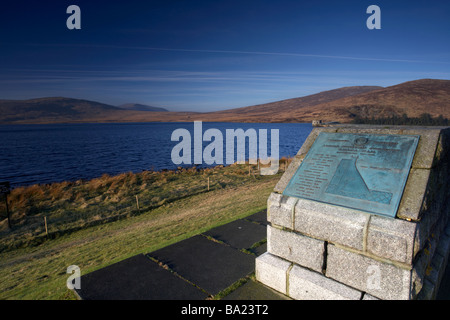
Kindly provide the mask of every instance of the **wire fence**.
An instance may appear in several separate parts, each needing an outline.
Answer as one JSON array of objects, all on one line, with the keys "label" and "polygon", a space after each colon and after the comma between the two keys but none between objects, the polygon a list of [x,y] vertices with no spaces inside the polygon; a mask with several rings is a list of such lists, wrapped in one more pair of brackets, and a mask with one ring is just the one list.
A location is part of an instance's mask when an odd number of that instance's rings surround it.
[{"label": "wire fence", "polygon": [[[255,182],[265,178],[258,173],[259,165],[245,165],[236,165],[232,168],[197,169],[193,168],[172,172],[141,174],[125,174],[120,177],[105,177],[87,182],[67,183],[63,185],[56,184],[41,186],[35,186],[30,190],[26,188],[19,190],[13,190],[8,200],[11,213],[11,219],[12,229],[7,226],[5,214],[5,205],[0,202],[0,213],[3,220],[0,219],[0,253],[22,247],[39,244],[47,240],[87,228],[143,214],[178,200],[226,188],[240,186]],[[285,170],[290,160],[286,160],[281,166],[280,173]]]}]

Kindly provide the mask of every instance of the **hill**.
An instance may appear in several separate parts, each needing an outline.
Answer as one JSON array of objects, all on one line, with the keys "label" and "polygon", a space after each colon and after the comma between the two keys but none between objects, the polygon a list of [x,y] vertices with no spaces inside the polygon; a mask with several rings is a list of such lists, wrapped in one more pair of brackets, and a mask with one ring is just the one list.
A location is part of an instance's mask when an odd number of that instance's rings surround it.
[{"label": "hill", "polygon": [[[405,114],[409,117],[419,117],[422,113],[427,113],[434,117],[441,115],[450,119],[450,80],[422,79],[408,82],[388,87],[370,86],[357,86],[340,88],[298,98],[288,99],[264,104],[213,112],[202,113],[194,112],[173,112],[157,110],[151,112],[138,110],[128,110],[92,101],[66,98],[46,98],[27,100],[0,100],[0,123],[47,123],[76,122],[141,122],[162,121],[173,122],[177,121],[242,122],[310,122],[314,120],[349,122],[356,118],[386,118]],[[133,104],[129,109],[135,109],[140,107]]]},{"label": "hill", "polygon": [[81,121],[87,118],[96,118],[107,113],[113,113],[118,112],[122,109],[108,105],[92,101],[59,97],[52,97],[48,98],[44,98],[25,100],[0,100],[0,121],[4,123],[17,122],[33,123],[52,122],[77,121]]},{"label": "hill", "polygon": [[125,110],[125,109],[98,102],[86,100],[61,97],[50,97],[46,98],[42,98],[26,100],[0,100],[0,124],[9,124],[14,123],[18,124],[33,123],[67,123],[90,122],[125,122],[128,118],[139,119],[140,115],[147,115],[146,121],[154,121],[148,115],[148,111],[143,111]]},{"label": "hill", "polygon": [[254,106],[198,115],[191,117],[197,120],[207,121],[211,119],[219,119],[223,121],[266,122],[309,122],[313,120],[336,121],[347,123],[358,117],[363,118],[401,116],[405,114],[409,117],[418,117],[423,113],[428,113],[434,117],[441,115],[450,119],[450,80],[421,79],[387,87],[347,87],[323,92],[305,97],[285,100]]},{"label": "hill", "polygon": [[305,121],[302,118],[303,111],[313,106],[334,101],[343,98],[361,94],[382,88],[377,86],[354,86],[352,87],[345,87],[322,92],[304,97],[289,99],[258,105],[227,110],[203,114],[195,116],[194,118],[209,119],[204,121],[209,121],[213,119],[220,119],[220,121],[240,122],[309,122],[317,118],[312,118]]},{"label": "hill", "polygon": [[353,96],[343,98],[325,103],[320,104],[305,109],[295,114],[303,119],[312,121],[315,115],[326,121],[336,121],[347,122],[358,116],[362,118],[374,118],[398,116],[405,114],[409,117],[420,117],[421,114],[428,113],[434,117],[441,115],[450,119],[450,80],[422,79],[408,82]]},{"label": "hill", "polygon": [[122,109],[140,111],[160,112],[168,112],[168,110],[163,108],[151,106],[140,104],[133,103],[129,103],[127,104],[119,105],[118,107]]}]

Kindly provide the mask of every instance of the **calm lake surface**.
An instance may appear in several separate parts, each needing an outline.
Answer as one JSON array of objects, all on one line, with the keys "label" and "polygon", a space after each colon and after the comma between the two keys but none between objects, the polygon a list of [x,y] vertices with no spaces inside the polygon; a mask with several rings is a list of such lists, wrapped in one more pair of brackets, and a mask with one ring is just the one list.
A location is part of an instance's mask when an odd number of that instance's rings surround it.
[{"label": "calm lake surface", "polygon": [[[139,172],[146,170],[176,169],[177,165],[173,164],[171,156],[172,148],[180,142],[170,140],[172,133],[175,129],[184,128],[191,132],[193,141],[194,122],[187,123],[125,123],[103,124],[62,124],[40,125],[6,125],[0,126],[0,181],[10,181],[13,187],[38,183],[47,183],[65,181],[74,181],[80,179],[91,179],[100,176],[105,173],[113,175],[125,172]],[[268,138],[267,151],[270,156],[270,129],[279,129],[279,157],[292,156],[296,154],[312,129],[311,124],[291,123],[287,124],[249,123],[205,123],[203,125],[203,132],[210,128],[216,128],[222,132],[224,139],[224,146],[223,151],[225,155],[225,130],[241,128],[245,131],[253,127],[258,133],[258,129],[267,129]],[[210,142],[203,142],[204,149]]]}]

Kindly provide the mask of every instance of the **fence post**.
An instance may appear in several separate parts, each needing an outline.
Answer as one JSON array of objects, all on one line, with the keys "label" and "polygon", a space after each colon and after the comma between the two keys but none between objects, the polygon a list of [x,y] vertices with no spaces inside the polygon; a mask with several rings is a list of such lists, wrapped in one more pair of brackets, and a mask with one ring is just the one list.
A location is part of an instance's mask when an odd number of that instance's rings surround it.
[{"label": "fence post", "polygon": [[12,229],[12,227],[10,219],[9,206],[8,208],[7,194],[5,194],[5,201],[7,216],[8,223],[9,229]]},{"label": "fence post", "polygon": [[44,216],[44,222],[46,235],[48,238],[48,229],[46,216]]},{"label": "fence post", "polygon": [[136,200],[137,208],[140,214],[140,212],[139,202],[138,195],[136,195],[136,196]]},{"label": "fence post", "polygon": [[2,194],[5,198],[5,202],[7,215],[8,223],[9,228],[12,229],[11,221],[10,216],[7,197],[10,192],[10,182],[6,181],[2,182],[0,182],[0,196],[2,196]]}]

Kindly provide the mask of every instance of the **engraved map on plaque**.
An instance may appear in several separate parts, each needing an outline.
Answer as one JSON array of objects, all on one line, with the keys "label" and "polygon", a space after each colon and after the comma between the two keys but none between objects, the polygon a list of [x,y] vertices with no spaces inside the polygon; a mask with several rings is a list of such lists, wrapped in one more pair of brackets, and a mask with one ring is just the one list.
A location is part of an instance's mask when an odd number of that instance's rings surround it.
[{"label": "engraved map on plaque", "polygon": [[301,164],[283,192],[285,195],[353,208],[384,216],[395,217],[397,210],[409,172],[414,154],[419,140],[419,136],[409,135],[330,133],[322,132],[318,136]]}]

